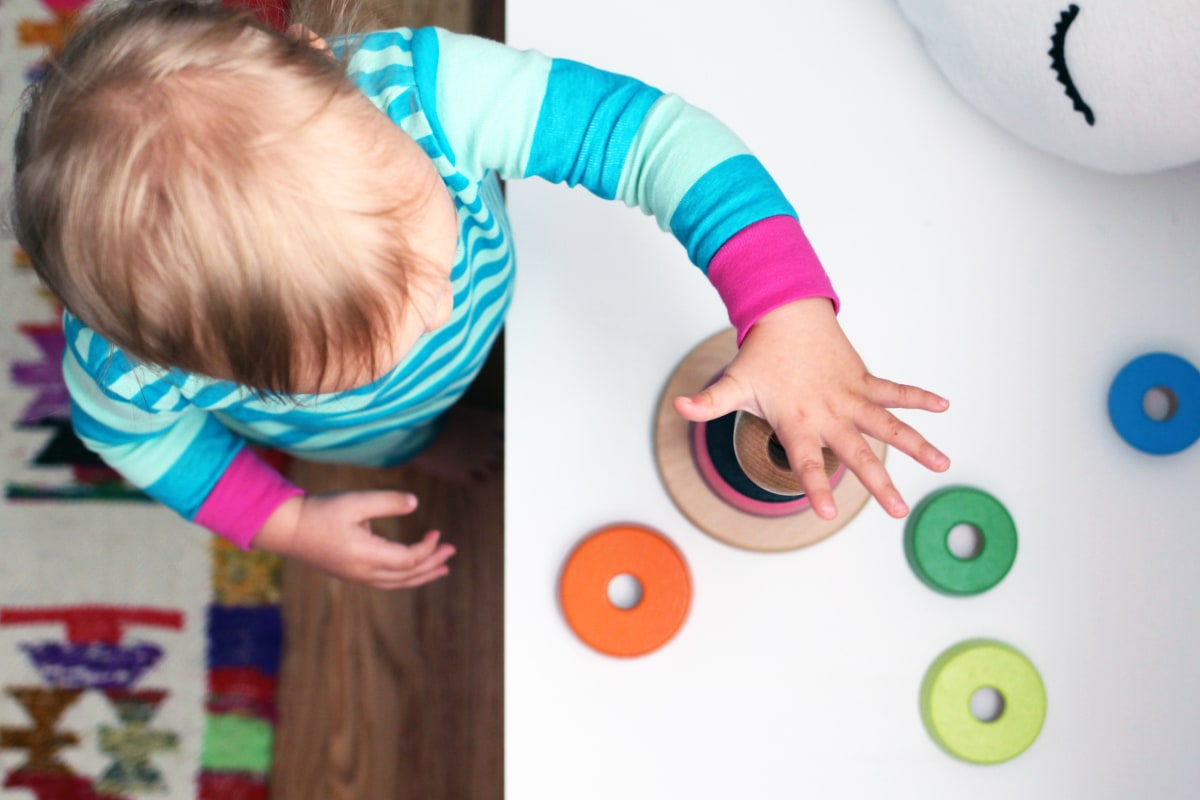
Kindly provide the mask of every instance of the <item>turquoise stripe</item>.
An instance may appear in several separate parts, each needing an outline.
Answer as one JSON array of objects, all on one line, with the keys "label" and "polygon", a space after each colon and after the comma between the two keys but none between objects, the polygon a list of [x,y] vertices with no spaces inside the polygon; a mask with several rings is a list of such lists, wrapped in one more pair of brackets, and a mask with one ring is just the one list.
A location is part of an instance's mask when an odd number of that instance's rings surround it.
[{"label": "turquoise stripe", "polygon": [[[470,328],[462,326],[455,335],[447,337],[439,342],[440,354],[432,356],[420,364],[418,369],[406,376],[402,387],[398,387],[396,399],[405,403],[421,404],[426,402],[438,394],[444,392],[449,378],[464,372],[463,355],[471,356],[462,347],[469,339]],[[456,365],[453,371],[446,369],[452,364]]]},{"label": "turquoise stripe", "polygon": [[360,90],[372,99],[377,98],[390,88],[394,88],[398,86],[411,87],[414,81],[414,71],[411,66],[394,64],[375,71],[366,71],[358,73],[355,79]]},{"label": "turquoise stripe", "polygon": [[706,271],[713,256],[726,241],[743,228],[766,217],[784,215],[796,217],[796,213],[779,188],[757,159],[749,155],[740,155],[725,160],[705,173],[683,197],[670,220],[670,229],[686,248],[693,263]]},{"label": "turquoise stripe", "polygon": [[447,346],[460,343],[467,328],[465,319],[452,330],[447,326],[437,331],[430,337],[422,355],[425,360],[412,362],[414,369],[406,374],[396,388],[405,395],[405,401],[420,402],[439,389],[439,380],[444,381],[447,376],[441,373],[460,355],[457,347]]},{"label": "turquoise stripe", "polygon": [[[481,319],[491,316],[502,316],[506,308],[510,282],[502,280],[490,291],[477,298],[471,306],[475,312],[470,319],[466,316],[434,332],[421,348],[421,356],[426,359],[397,383],[394,390],[389,389],[388,395],[413,392],[424,383],[430,380],[456,358],[461,359],[466,355],[457,347],[447,347],[452,344],[461,344],[465,334]],[[440,351],[444,351],[441,355],[433,356]]]},{"label": "turquoise stripe", "polygon": [[444,177],[444,182],[448,188],[455,192],[461,192],[467,189],[470,185],[470,180],[460,174]]},{"label": "turquoise stripe", "polygon": [[456,197],[457,206],[461,209],[465,209],[472,217],[479,214],[484,209],[484,199],[481,192],[477,192],[473,198],[468,202],[460,197]]},{"label": "turquoise stripe", "polygon": [[[64,334],[70,354],[96,382],[107,398],[123,404],[129,403],[148,413],[158,413],[162,411],[177,411],[187,404],[182,398],[175,400],[169,408],[161,409],[155,407],[161,400],[177,390],[170,373],[163,375],[149,373],[144,369],[136,367],[122,350],[113,346],[104,338],[92,330],[86,355],[78,350],[78,337],[86,328],[73,317],[64,313]],[[137,382],[137,391],[129,395],[112,388],[127,377]],[[136,368],[138,373],[131,376]]]},{"label": "turquoise stripe", "polygon": [[[407,419],[403,422],[387,426],[379,426],[356,434],[339,441],[339,447],[353,448],[363,444],[378,440],[381,436],[400,434],[407,435],[418,431],[426,425],[430,419],[435,418],[441,414],[444,408],[433,411],[428,419]],[[319,435],[325,431],[318,431],[315,435]]]},{"label": "turquoise stripe", "polygon": [[[473,261],[480,256],[483,252],[495,250],[506,244],[506,238],[502,232],[498,232],[497,228],[494,224],[485,228],[479,225],[481,232],[468,246],[469,256]],[[496,235],[486,235],[497,230]],[[507,247],[504,253],[507,257]]]},{"label": "turquoise stripe", "polygon": [[392,121],[403,129],[405,128],[404,123],[410,120],[418,110],[416,103],[416,90],[411,87],[405,87],[401,93],[389,100],[383,109],[385,113]]},{"label": "turquoise stripe", "polygon": [[175,464],[159,479],[145,488],[147,494],[192,520],[220,477],[243,446],[243,442],[232,434],[212,414],[207,414],[202,428]]},{"label": "turquoise stripe", "polygon": [[111,381],[128,372],[128,364],[122,353],[118,353],[107,341],[97,334],[94,334],[89,342],[87,354],[80,361],[87,365],[88,371],[94,374],[105,373],[105,377]]},{"label": "turquoise stripe", "polygon": [[119,429],[113,428],[101,422],[93,416],[80,404],[78,404],[73,397],[70,404],[71,412],[71,422],[74,430],[80,438],[106,445],[122,445],[133,444],[153,440],[162,435],[162,431],[155,430],[140,434],[126,429]]},{"label": "turquoise stripe", "polygon": [[416,85],[422,107],[433,134],[439,145],[441,152],[453,166],[456,162],[456,157],[446,137],[438,116],[436,82],[440,56],[437,32],[435,28],[422,28],[415,32],[412,45]]},{"label": "turquoise stripe", "polygon": [[[67,348],[71,356],[95,382],[106,399],[124,405],[129,404],[149,413],[159,412],[144,402],[144,394],[140,391],[131,397],[114,389],[113,386],[129,375],[134,370],[123,352],[109,344],[105,339],[93,333],[86,355],[78,350],[75,337],[67,338]],[[177,409],[181,404],[177,402],[173,407]],[[142,379],[144,375],[137,375],[137,379]]]},{"label": "turquoise stripe", "polygon": [[[388,117],[398,126],[407,132],[414,122],[414,118],[418,116],[419,109],[416,98],[416,89],[407,86],[402,93],[389,100],[384,110]],[[420,125],[419,118],[417,124]]]},{"label": "turquoise stripe", "polygon": [[150,383],[143,383],[141,391],[139,395],[139,403],[144,405],[147,409],[155,409],[159,401],[165,397],[170,393],[178,391],[175,386],[165,380],[160,380]]},{"label": "turquoise stripe", "polygon": [[644,117],[661,92],[634,79],[599,70],[574,61],[555,59],[552,64],[525,175],[537,175],[553,182],[574,186],[580,184],[602,198],[611,199],[615,197],[629,150]]},{"label": "turquoise stripe", "polygon": [[[374,32],[362,37],[351,36],[346,39],[359,39],[357,50],[369,52],[376,52],[390,48],[395,47],[407,52],[412,49],[411,36],[404,33],[409,33],[406,28],[398,30]],[[339,44],[344,40],[338,40]]]},{"label": "turquoise stripe", "polygon": [[231,394],[238,393],[242,391],[238,385],[228,381],[220,381],[204,387],[193,396],[193,402],[197,405],[208,408],[215,406],[228,400]]}]

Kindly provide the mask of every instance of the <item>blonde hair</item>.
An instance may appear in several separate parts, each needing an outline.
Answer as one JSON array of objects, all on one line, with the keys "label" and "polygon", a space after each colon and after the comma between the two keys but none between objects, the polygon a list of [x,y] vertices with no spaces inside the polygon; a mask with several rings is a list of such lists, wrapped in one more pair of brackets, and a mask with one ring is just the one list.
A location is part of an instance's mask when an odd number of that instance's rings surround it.
[{"label": "blonde hair", "polygon": [[402,181],[384,168],[389,152],[371,115],[380,114],[348,80],[342,65],[316,49],[215,3],[153,0],[101,10],[74,34],[40,83],[30,89],[17,141],[13,205],[14,233],[43,281],[72,313],[139,361],[233,380],[271,395],[294,392],[301,373],[325,375],[366,366],[375,374],[376,341],[390,334],[397,318],[396,299],[406,297]]}]

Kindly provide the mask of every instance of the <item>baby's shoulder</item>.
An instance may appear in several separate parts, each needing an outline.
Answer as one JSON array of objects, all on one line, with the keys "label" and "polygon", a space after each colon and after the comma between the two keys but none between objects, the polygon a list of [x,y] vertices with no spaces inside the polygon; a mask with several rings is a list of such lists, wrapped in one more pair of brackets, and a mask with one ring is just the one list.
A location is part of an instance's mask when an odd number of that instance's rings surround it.
[{"label": "baby's shoulder", "polygon": [[149,412],[176,410],[219,382],[184,370],[162,367],[140,361],[68,312],[63,313],[65,367],[74,377],[90,379],[109,399],[128,402]]}]

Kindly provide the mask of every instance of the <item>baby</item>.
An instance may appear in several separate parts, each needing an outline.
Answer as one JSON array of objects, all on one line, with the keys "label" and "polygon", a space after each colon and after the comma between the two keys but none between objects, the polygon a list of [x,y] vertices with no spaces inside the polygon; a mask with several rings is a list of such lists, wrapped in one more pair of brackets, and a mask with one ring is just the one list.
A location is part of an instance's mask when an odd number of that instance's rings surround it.
[{"label": "baby", "polygon": [[254,455],[248,440],[310,459],[385,466],[412,460],[432,445],[442,416],[473,380],[502,324],[512,291],[513,253],[498,180],[538,176],[638,206],[678,238],[724,300],[742,346],[721,381],[674,404],[684,418],[703,422],[743,408],[772,423],[818,515],[836,515],[820,447],[832,448],[893,517],[908,510],[862,434],[884,441],[940,472],[950,461],[888,407],[942,411],[948,404],[933,393],[873,377],[835,321],[837,298],[782,192],[740,141],[710,115],[631,78],[437,29],[383,31],[327,42],[298,25],[281,34],[215,3],[155,0],[101,10],[83,25],[29,94],[16,145],[14,224],[19,244],[66,309],[64,371],[78,436],[132,482],[187,518],[239,544],[302,559],[338,576],[383,588],[414,587],[444,575],[453,549],[433,531],[413,546],[385,541],[369,530],[372,518],[410,513],[417,499],[399,491],[307,496]]}]

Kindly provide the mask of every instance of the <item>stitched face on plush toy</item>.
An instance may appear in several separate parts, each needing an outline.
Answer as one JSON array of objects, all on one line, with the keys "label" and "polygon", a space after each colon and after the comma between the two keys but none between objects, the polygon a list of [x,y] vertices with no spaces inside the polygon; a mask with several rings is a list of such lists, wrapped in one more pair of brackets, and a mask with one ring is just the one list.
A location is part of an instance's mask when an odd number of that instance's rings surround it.
[{"label": "stitched face on plush toy", "polygon": [[1153,171],[1200,160],[1200,0],[897,0],[948,81],[979,110],[1032,145],[1089,167],[1123,173]]}]

